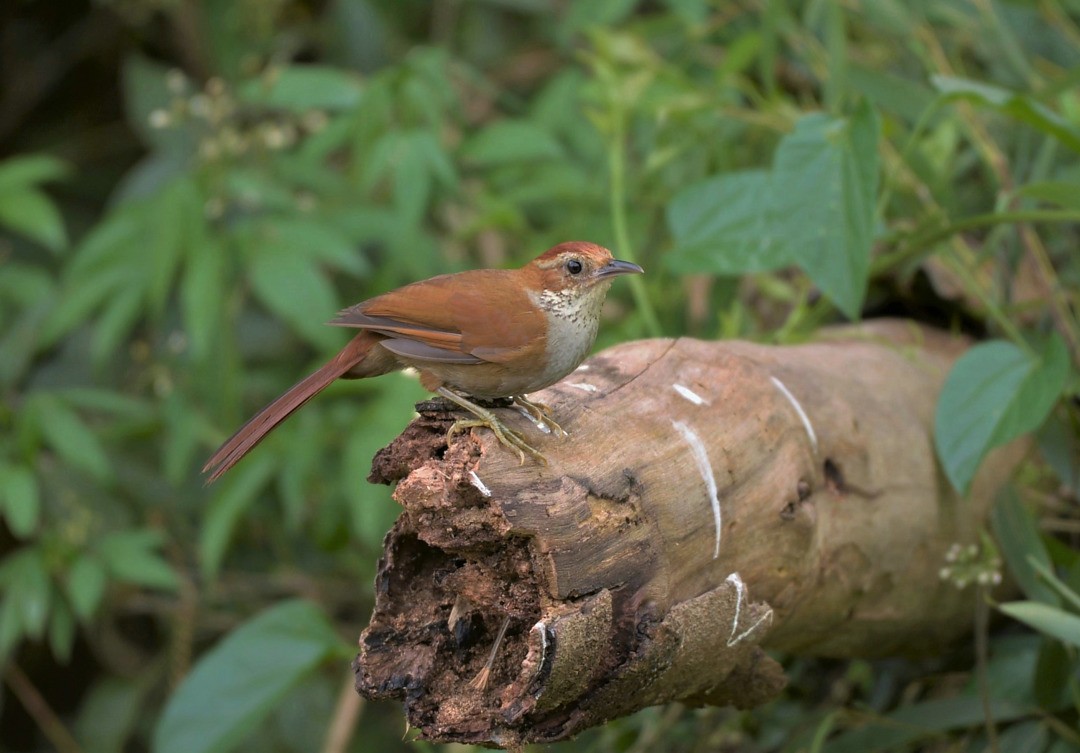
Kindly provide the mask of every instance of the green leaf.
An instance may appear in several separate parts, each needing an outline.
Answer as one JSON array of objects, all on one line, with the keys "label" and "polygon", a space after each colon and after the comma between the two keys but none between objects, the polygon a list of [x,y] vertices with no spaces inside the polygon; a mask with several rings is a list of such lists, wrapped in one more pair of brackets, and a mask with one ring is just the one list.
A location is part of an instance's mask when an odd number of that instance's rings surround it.
[{"label": "green leaf", "polygon": [[156,406],[148,400],[123,394],[110,389],[87,387],[69,387],[54,392],[74,408],[102,412],[136,422],[147,422],[155,420],[157,416]]},{"label": "green leaf", "polygon": [[1025,601],[1005,603],[998,606],[999,610],[1010,617],[1026,624],[1044,634],[1071,645],[1080,647],[1080,616],[1072,614],[1060,608],[1039,602]]},{"label": "green leaf", "polygon": [[1026,184],[1018,188],[1016,192],[1017,196],[1033,199],[1044,202],[1054,204],[1067,209],[1080,209],[1080,183],[1065,181],[1046,181]]},{"label": "green leaf", "polygon": [[156,315],[160,316],[168,303],[169,294],[176,282],[177,272],[188,246],[194,241],[199,242],[205,237],[203,203],[193,180],[182,177],[170,182],[148,205],[144,221],[143,236],[148,239],[150,246],[142,256],[148,261],[148,278],[145,285],[145,299]]},{"label": "green leaf", "polygon": [[301,113],[314,109],[337,111],[353,109],[361,102],[363,86],[358,76],[340,68],[316,65],[290,65],[274,69],[260,80],[251,82],[239,89],[241,97],[252,102]]},{"label": "green leaf", "polygon": [[1030,354],[1007,341],[992,341],[979,344],[963,355],[952,368],[939,397],[935,419],[935,444],[948,478],[961,493],[966,493],[981,461],[990,450],[1038,427],[1046,417],[1065,385],[1069,372],[1068,354],[1061,339],[1055,334],[1050,338],[1040,354]]},{"label": "green leaf", "polygon": [[87,553],[77,558],[67,572],[64,584],[67,596],[77,617],[82,620],[87,620],[94,614],[104,595],[107,582],[105,566],[97,556]]},{"label": "green leaf", "polygon": [[497,121],[479,130],[462,145],[460,155],[464,161],[480,167],[488,167],[505,164],[564,159],[565,153],[559,142],[544,128],[529,120],[506,119]]},{"label": "green leaf", "polygon": [[278,244],[270,237],[265,244],[254,253],[248,269],[249,277],[255,294],[265,307],[285,321],[299,334],[316,346],[327,349],[340,345],[339,335],[324,323],[339,309],[336,292],[323,271],[306,255],[299,250]]},{"label": "green leaf", "polygon": [[857,318],[866,293],[879,168],[877,147],[879,123],[874,111],[864,103],[850,119],[834,119],[821,114],[806,115],[797,122],[794,132],[782,139],[775,155],[772,174],[771,218],[780,223],[777,231],[788,243],[789,255],[849,318]]},{"label": "green leaf", "polygon": [[211,505],[200,532],[199,543],[199,562],[205,579],[212,580],[219,570],[231,537],[240,518],[256,500],[258,494],[265,486],[277,468],[277,461],[271,454],[262,453],[248,459],[238,467],[232,470],[222,482],[223,491]]},{"label": "green leaf", "polygon": [[48,639],[50,648],[54,656],[62,664],[66,664],[70,658],[75,636],[76,625],[75,620],[68,606],[62,600],[55,600],[50,613],[48,624]]},{"label": "green leaf", "polygon": [[63,219],[53,202],[45,194],[33,189],[10,190],[0,193],[0,223],[35,241],[53,252],[59,252],[67,246],[68,241]]},{"label": "green leaf", "polygon": [[131,333],[143,312],[143,291],[133,286],[125,289],[109,299],[106,308],[96,322],[90,342],[90,354],[92,362],[99,366],[116,357],[123,341]]},{"label": "green leaf", "polygon": [[372,385],[358,388],[369,393],[363,408],[363,418],[349,434],[342,453],[340,487],[346,490],[350,525],[353,534],[377,551],[385,532],[401,510],[392,500],[388,488],[374,488],[369,485],[356,483],[357,476],[366,473],[376,452],[390,443],[401,431],[408,420],[408,414],[402,412],[427,396],[416,379],[396,372],[378,380],[364,380]]},{"label": "green leaf", "polygon": [[37,530],[41,516],[41,501],[37,479],[28,467],[12,465],[0,465],[0,509],[12,534],[21,539],[25,539]]},{"label": "green leaf", "polygon": [[47,444],[68,464],[85,472],[99,481],[104,482],[111,478],[112,473],[111,464],[103,446],[95,433],[91,431],[78,415],[67,403],[51,393],[37,393],[32,398],[39,417],[40,430]]},{"label": "green leaf", "polygon": [[43,636],[49,614],[52,597],[52,588],[44,554],[39,547],[25,547],[8,556],[0,564],[0,593],[3,597],[3,608],[13,610],[12,614],[0,615],[0,656],[4,655],[23,635],[37,639]]},{"label": "green leaf", "polygon": [[296,600],[283,603],[270,608],[234,631],[202,657],[170,699],[154,731],[152,748],[157,753],[214,753],[233,749],[267,717],[287,694],[328,658],[345,655],[348,650],[320,610],[310,603]]},{"label": "green leaf", "polygon": [[1050,558],[1031,513],[1021,502],[1012,486],[1007,486],[997,496],[991,511],[991,523],[995,537],[1010,572],[1024,593],[1030,598],[1056,605],[1060,602],[1053,591],[1038,575],[1037,566],[1051,568]]},{"label": "green leaf", "polygon": [[[977,696],[971,695],[925,701],[903,707],[864,726],[842,734],[827,742],[823,749],[824,753],[867,753],[871,751],[890,751],[906,749],[905,746],[950,730],[982,725],[986,715],[982,702]],[[1037,710],[1022,705],[991,698],[989,712],[999,724],[1033,715]]]},{"label": "green leaf", "polygon": [[689,186],[677,193],[667,207],[667,221],[675,241],[675,248],[664,261],[673,271],[684,274],[707,273],[732,276],[773,270],[790,263],[788,244],[769,217],[768,204],[772,184],[770,175],[767,171],[750,170],[724,174]]},{"label": "green leaf", "polygon": [[431,197],[433,185],[433,174],[429,167],[427,159],[423,152],[416,148],[416,133],[408,133],[402,135],[392,166],[394,190],[394,202],[404,221],[410,226],[416,226],[420,224]]},{"label": "green leaf", "polygon": [[81,702],[73,731],[86,753],[121,753],[132,746],[126,744],[137,722],[141,720],[145,713],[141,703],[146,692],[144,687],[145,683],[109,675],[100,675],[100,679],[93,684]]},{"label": "green leaf", "polygon": [[265,238],[283,253],[293,253],[318,260],[360,278],[370,272],[370,265],[354,243],[340,231],[321,218],[274,217],[266,219],[260,226],[260,237]]},{"label": "green leaf", "polygon": [[185,330],[188,336],[192,358],[198,362],[206,358],[213,352],[213,345],[218,336],[218,331],[224,318],[223,308],[226,286],[225,251],[220,243],[208,238],[189,250],[183,272],[182,281],[179,287],[180,306]]},{"label": "green leaf", "polygon": [[1042,708],[1049,711],[1063,710],[1069,705],[1069,685],[1072,677],[1080,668],[1080,664],[1072,657],[1073,651],[1060,641],[1044,638],[1040,642],[1036,667],[1030,681],[1033,696]]},{"label": "green leaf", "polygon": [[16,156],[0,162],[0,195],[14,188],[23,188],[66,177],[70,172],[70,167],[66,162],[46,154],[32,154]]},{"label": "green leaf", "polygon": [[930,78],[933,86],[949,99],[961,99],[990,107],[1053,136],[1072,150],[1080,152],[1080,129],[1058,114],[1026,95],[982,82],[949,76],[935,75]]},{"label": "green leaf", "polygon": [[878,119],[865,103],[848,119],[836,119],[817,112],[799,119],[793,132],[779,142],[771,172],[752,170],[722,175],[692,185],[679,192],[668,206],[667,221],[677,244],[665,263],[680,273],[699,271],[728,275],[766,271],[792,264],[800,266],[823,292],[850,318],[858,317],[867,285],[878,176]]},{"label": "green leaf", "polygon": [[133,584],[164,590],[175,590],[178,585],[178,580],[172,568],[156,550],[163,544],[166,538],[162,531],[151,529],[117,531],[104,537],[96,544],[96,550],[106,568],[116,579]]},{"label": "green leaf", "polygon": [[199,412],[193,409],[186,395],[178,391],[166,397],[163,408],[164,436],[160,449],[161,462],[166,480],[175,487],[180,487],[188,478],[195,456],[202,448],[202,438],[203,422]]}]

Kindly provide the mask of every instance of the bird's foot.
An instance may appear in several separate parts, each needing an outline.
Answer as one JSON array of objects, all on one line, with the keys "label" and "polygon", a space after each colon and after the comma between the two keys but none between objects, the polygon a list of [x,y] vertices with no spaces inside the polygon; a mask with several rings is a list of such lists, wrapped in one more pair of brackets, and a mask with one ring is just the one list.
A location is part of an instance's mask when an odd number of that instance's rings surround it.
[{"label": "bird's foot", "polygon": [[554,412],[552,408],[545,404],[527,399],[525,395],[514,395],[512,399],[520,408],[534,419],[539,425],[549,427],[557,437],[564,438],[568,436],[568,432],[561,427],[554,419]]},{"label": "bird's foot", "polygon": [[484,418],[460,419],[453,424],[447,434],[448,439],[470,428],[487,428],[491,430],[502,444],[518,454],[522,465],[525,461],[526,454],[530,455],[543,465],[547,465],[547,461],[543,454],[529,444],[521,434],[507,426],[492,415],[490,419]]},{"label": "bird's foot", "polygon": [[440,387],[437,392],[474,415],[473,419],[458,419],[450,428],[447,435],[448,439],[461,432],[470,428],[486,427],[491,430],[502,444],[518,454],[522,465],[524,464],[526,455],[530,455],[543,465],[548,465],[545,456],[527,442],[523,435],[507,426],[490,410],[476,404],[467,398],[452,391],[445,387]]}]

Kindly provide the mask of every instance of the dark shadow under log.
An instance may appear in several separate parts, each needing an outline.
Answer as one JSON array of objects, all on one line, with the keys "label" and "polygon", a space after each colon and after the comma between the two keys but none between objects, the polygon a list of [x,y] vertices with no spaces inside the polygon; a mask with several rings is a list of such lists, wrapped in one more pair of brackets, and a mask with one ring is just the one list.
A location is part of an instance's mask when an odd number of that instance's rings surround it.
[{"label": "dark shadow under log", "polygon": [[633,342],[601,352],[564,381],[534,397],[550,405],[570,438],[545,437],[527,418],[508,408],[500,412],[543,450],[550,464],[520,463],[484,429],[445,443],[452,414],[435,402],[420,405],[421,416],[375,458],[371,481],[398,484],[394,497],[405,510],[386,538],[376,584],[376,608],[356,662],[357,689],[366,695],[402,699],[410,724],[432,739],[503,745],[556,740],[649,705],[671,701],[751,707],[773,698],[785,684],[781,668],[762,649],[839,657],[915,654],[935,648],[969,629],[973,595],[939,580],[938,572],[951,543],[976,543],[995,489],[1010,475],[1024,448],[1018,444],[996,451],[985,464],[967,500],[957,498],[935,462],[931,426],[939,387],[966,342],[905,322],[878,322],[828,331],[826,341],[783,347],[683,339]]}]

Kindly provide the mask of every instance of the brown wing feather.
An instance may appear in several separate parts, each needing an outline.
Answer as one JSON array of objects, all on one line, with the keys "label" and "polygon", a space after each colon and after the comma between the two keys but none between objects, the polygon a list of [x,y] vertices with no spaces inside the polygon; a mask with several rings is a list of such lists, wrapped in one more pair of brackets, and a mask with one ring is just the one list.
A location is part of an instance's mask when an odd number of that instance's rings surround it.
[{"label": "brown wing feather", "polygon": [[341,312],[330,324],[370,330],[395,339],[411,340],[436,348],[474,356],[488,362],[501,363],[511,361],[529,347],[542,346],[547,322],[537,312],[516,275],[518,270],[475,270],[437,277],[411,284],[355,305]]}]

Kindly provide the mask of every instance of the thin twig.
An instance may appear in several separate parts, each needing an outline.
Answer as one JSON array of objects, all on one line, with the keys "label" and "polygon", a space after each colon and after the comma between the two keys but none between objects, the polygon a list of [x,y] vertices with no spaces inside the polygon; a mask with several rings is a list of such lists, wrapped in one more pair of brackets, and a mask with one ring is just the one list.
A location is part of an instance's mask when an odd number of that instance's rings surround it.
[{"label": "thin twig", "polygon": [[332,717],[322,749],[322,753],[343,753],[348,749],[356,727],[357,721],[364,706],[364,700],[355,689],[353,673],[348,670],[345,682],[339,694],[338,702]]},{"label": "thin twig", "polygon": [[15,662],[11,662],[4,670],[4,679],[51,744],[61,753],[82,753],[82,748],[33,683],[18,666]]}]

